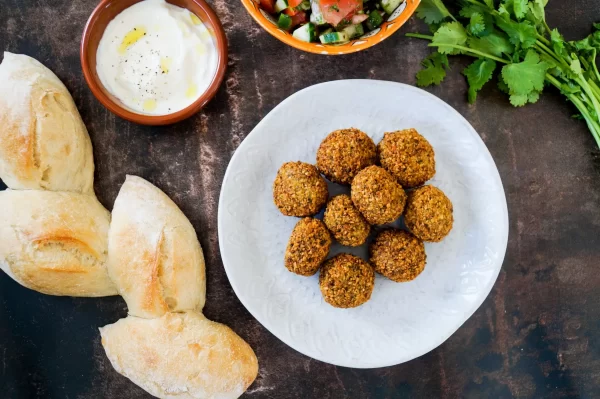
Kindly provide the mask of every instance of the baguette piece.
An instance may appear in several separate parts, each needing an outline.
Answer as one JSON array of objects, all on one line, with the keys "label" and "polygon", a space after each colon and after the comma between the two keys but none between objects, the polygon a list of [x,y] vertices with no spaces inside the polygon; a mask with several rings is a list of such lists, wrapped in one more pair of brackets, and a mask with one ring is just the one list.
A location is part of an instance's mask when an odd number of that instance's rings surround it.
[{"label": "baguette piece", "polygon": [[35,190],[15,191],[8,189],[0,193],[0,268],[23,286],[49,295],[94,297],[116,295],[117,291],[106,270],[107,244],[110,214],[93,196],[68,192],[39,191]]},{"label": "baguette piece", "polygon": [[130,315],[146,318],[159,317],[170,311],[202,310],[205,302],[205,264],[202,250],[193,226],[177,206],[167,195],[150,183],[139,177],[127,176],[114,204],[109,235],[109,243],[108,272],[127,304]]},{"label": "baguette piece", "polygon": [[258,364],[257,359],[251,347],[227,326],[207,320],[202,314],[195,312],[168,313],[157,319],[144,319],[130,316],[113,324],[100,328],[101,342],[114,369],[154,396],[165,399],[220,399],[237,398],[251,385],[258,373]]},{"label": "baguette piece", "polygon": [[92,148],[88,133],[68,90],[53,72],[31,57],[5,52],[3,61],[0,65],[0,133],[0,177],[9,188],[60,191],[69,191],[92,194],[94,168]]}]

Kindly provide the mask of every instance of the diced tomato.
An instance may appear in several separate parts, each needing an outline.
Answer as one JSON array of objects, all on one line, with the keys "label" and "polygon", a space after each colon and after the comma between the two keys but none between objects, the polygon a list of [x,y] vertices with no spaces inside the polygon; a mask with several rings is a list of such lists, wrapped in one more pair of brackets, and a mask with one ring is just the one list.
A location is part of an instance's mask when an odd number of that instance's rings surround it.
[{"label": "diced tomato", "polygon": [[292,21],[292,27],[294,27],[296,26],[304,23],[307,22],[307,16],[306,12],[298,12],[298,13],[292,16],[291,15]]},{"label": "diced tomato", "polygon": [[350,21],[355,14],[363,8],[363,0],[319,0],[320,9],[326,22],[330,23],[331,25],[336,26],[343,21]]},{"label": "diced tomato", "polygon": [[288,0],[288,7],[293,8],[299,6],[302,2],[304,0]]},{"label": "diced tomato", "polygon": [[285,14],[291,16],[297,15],[300,11],[296,9],[288,7],[282,12]]},{"label": "diced tomato", "polygon": [[260,0],[260,6],[267,12],[272,14],[275,13],[274,6],[275,0]]}]

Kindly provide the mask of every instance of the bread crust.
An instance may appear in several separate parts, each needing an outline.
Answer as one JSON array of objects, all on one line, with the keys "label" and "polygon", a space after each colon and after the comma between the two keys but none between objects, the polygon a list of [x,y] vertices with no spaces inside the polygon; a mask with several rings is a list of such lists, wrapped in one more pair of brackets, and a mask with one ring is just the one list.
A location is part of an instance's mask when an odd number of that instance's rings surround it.
[{"label": "bread crust", "polygon": [[238,398],[252,383],[258,374],[258,364],[256,356],[250,346],[227,326],[206,319],[202,314],[195,312],[168,313],[157,319],[144,319],[130,316],[100,329],[101,341],[108,357],[116,371],[125,376],[152,395],[164,399],[221,399]]},{"label": "bread crust", "polygon": [[94,297],[116,295],[118,290],[109,278],[106,267],[110,214],[93,196],[69,192],[33,191],[32,190],[16,191],[10,189],[0,192],[0,268],[23,286],[49,295]]},{"label": "bread crust", "polygon": [[0,97],[0,177],[9,188],[60,191],[68,191],[93,194],[93,184],[94,166],[91,142],[85,126],[68,90],[55,74],[35,59],[27,56],[5,52],[3,61],[0,65],[0,93],[11,93]]},{"label": "bread crust", "polygon": [[194,310],[200,311],[204,307],[205,297],[205,264],[202,250],[193,226],[173,201],[159,189],[142,178],[128,175],[115,201],[112,221],[109,232],[109,247],[108,266],[109,274],[127,303],[130,315],[146,318],[160,317],[167,312]]}]

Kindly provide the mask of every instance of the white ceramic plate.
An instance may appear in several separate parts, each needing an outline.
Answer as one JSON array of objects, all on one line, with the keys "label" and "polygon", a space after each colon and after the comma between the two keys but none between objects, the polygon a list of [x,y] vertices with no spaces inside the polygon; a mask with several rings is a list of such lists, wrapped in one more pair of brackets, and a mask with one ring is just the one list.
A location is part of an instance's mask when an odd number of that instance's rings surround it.
[{"label": "white ceramic plate", "polygon": [[[474,129],[458,112],[436,97],[422,90],[400,83],[366,80],[344,80],[315,85],[293,95],[280,104],[262,120],[241,144],[229,164],[222,187],[218,218],[221,253],[228,277],[240,300],[259,322],[285,343],[307,356],[336,365],[359,368],[383,367],[408,361],[424,354],[440,345],[470,317],[488,295],[499,273],[506,250],[508,234],[508,218],[506,201],[500,177],[490,154]],[[377,275],[372,300],[355,309],[335,309],[323,301],[318,284],[318,276],[302,277],[288,272],[283,264],[284,250],[297,219],[283,216],[272,203],[272,185],[278,169],[284,162],[299,160],[315,164],[317,147],[330,131],[355,126],[370,135],[377,144],[384,132],[414,127],[430,141],[436,153],[437,174],[431,183],[441,188],[453,202],[455,223],[450,235],[439,244],[426,244],[427,264],[423,273],[413,282],[396,283]],[[366,256],[366,247],[350,250],[337,245],[331,253],[346,251]]]}]

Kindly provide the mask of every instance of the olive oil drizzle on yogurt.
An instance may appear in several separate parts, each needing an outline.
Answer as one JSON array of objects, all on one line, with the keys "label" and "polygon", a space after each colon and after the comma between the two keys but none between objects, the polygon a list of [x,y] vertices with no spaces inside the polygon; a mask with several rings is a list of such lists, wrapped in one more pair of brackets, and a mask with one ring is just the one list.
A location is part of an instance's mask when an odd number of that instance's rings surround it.
[{"label": "olive oil drizzle on yogurt", "polygon": [[217,69],[217,52],[213,34],[202,22],[199,17],[185,9],[167,3],[163,0],[144,0],[124,10],[109,23],[99,44],[97,54],[97,70],[101,81],[108,91],[116,97],[128,108],[137,113],[153,115],[163,115],[173,113],[183,109],[190,105],[205,92],[212,80]]}]

